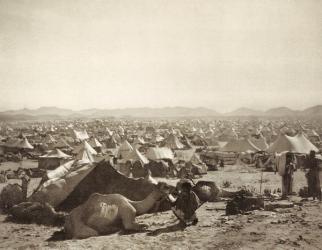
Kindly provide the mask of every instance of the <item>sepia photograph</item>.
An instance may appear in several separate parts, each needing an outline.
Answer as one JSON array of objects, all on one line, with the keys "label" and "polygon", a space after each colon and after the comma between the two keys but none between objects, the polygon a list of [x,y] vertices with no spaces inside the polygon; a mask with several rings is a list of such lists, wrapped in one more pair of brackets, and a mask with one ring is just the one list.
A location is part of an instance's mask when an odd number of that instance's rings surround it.
[{"label": "sepia photograph", "polygon": [[322,195],[321,190],[322,168],[322,0],[0,0],[0,249],[31,250],[35,249],[170,250],[216,249],[221,250],[309,250],[322,249]]}]

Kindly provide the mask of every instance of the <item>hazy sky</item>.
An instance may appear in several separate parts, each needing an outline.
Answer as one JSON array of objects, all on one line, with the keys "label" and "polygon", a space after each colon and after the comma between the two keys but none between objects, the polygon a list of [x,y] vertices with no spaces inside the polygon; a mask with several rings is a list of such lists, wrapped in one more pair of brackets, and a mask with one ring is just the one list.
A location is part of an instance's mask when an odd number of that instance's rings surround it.
[{"label": "hazy sky", "polygon": [[228,111],[243,106],[260,109],[282,106],[301,109],[311,105],[322,104],[322,0],[134,0],[25,0],[0,0],[0,109],[35,108],[42,106],[55,106],[75,109],[92,108],[158,107],[169,106],[209,107],[221,111]]}]

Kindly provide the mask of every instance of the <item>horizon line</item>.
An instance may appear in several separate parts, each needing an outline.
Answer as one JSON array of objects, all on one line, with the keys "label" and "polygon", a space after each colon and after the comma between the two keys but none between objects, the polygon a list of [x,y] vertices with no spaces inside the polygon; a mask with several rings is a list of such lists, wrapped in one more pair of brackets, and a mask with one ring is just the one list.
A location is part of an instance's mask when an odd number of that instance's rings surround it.
[{"label": "horizon line", "polygon": [[103,108],[94,107],[88,108],[76,109],[64,107],[47,105],[43,106],[39,106],[36,108],[30,108],[26,107],[13,109],[0,109],[0,113],[10,112],[10,111],[31,110],[37,110],[43,108],[53,108],[69,110],[74,112],[78,112],[82,111],[95,109],[100,110],[115,110],[136,109],[155,109],[176,108],[182,108],[197,109],[199,108],[208,109],[217,113],[224,114],[233,112],[242,109],[247,109],[252,111],[261,112],[266,112],[273,109],[283,108],[287,108],[293,111],[302,111],[306,109],[318,106],[322,106],[322,104],[316,104],[311,106],[310,106],[300,109],[294,109],[287,106],[281,106],[273,107],[266,109],[258,109],[250,108],[246,106],[242,106],[229,111],[219,111],[213,108],[204,106],[182,106],[178,105],[168,106],[161,106],[157,107],[153,106],[142,106],[134,107],[114,108],[115,107],[107,108],[103,107]]}]

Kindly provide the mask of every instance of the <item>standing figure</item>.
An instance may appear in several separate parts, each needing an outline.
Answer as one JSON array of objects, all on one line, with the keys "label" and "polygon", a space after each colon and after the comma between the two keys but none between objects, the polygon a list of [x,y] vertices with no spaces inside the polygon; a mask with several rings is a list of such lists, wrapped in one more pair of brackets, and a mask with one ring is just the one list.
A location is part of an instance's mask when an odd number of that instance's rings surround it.
[{"label": "standing figure", "polygon": [[25,202],[27,199],[28,190],[28,186],[30,181],[30,178],[25,171],[21,171],[19,175],[19,177],[21,180],[21,187],[23,195],[23,198]]},{"label": "standing figure", "polygon": [[293,175],[296,168],[295,160],[293,155],[291,152],[287,152],[285,158],[286,156],[285,163],[285,169],[284,173],[282,177],[282,198],[286,198],[288,195],[292,194],[293,190]]},{"label": "standing figure", "polygon": [[313,197],[313,199],[314,201],[316,197],[317,198],[321,201],[321,191],[319,173],[319,169],[318,162],[315,156],[315,151],[310,151],[310,153],[307,159],[306,163],[306,167],[309,168],[308,173],[307,171],[306,175],[308,186],[308,193],[309,197]]}]

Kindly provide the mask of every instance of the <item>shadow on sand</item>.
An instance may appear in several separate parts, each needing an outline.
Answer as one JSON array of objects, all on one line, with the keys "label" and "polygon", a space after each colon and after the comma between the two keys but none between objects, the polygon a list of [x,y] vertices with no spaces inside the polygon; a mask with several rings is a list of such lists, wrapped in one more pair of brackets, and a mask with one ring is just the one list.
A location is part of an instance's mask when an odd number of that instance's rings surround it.
[{"label": "shadow on sand", "polygon": [[[146,229],[138,231],[125,230],[119,229],[109,233],[103,234],[100,236],[105,236],[117,233],[117,234],[122,235],[129,235],[141,233],[146,233],[147,236],[157,236],[161,234],[166,233],[185,230],[186,226],[179,222],[180,223],[169,225],[169,226],[153,230]],[[45,241],[50,242],[70,240],[66,238],[64,230],[62,228],[62,230],[54,232],[52,236]]]},{"label": "shadow on sand", "polygon": [[62,230],[54,232],[52,236],[45,241],[50,242],[60,241],[67,240],[65,236],[65,234],[64,230]]},{"label": "shadow on sand", "polygon": [[[150,232],[149,230],[131,231],[121,230],[119,229],[114,231],[100,235],[101,236],[106,236],[114,234],[125,235],[130,235],[139,233],[143,233]],[[64,230],[62,228],[62,230],[54,232],[52,236],[45,241],[51,242],[54,241],[59,241],[69,240],[71,239],[66,238]]]},{"label": "shadow on sand", "polygon": [[179,223],[162,228],[157,229],[149,232],[148,234],[147,232],[147,236],[157,236],[161,234],[166,233],[178,231],[182,231],[187,227],[183,225],[183,224],[179,222]]}]

